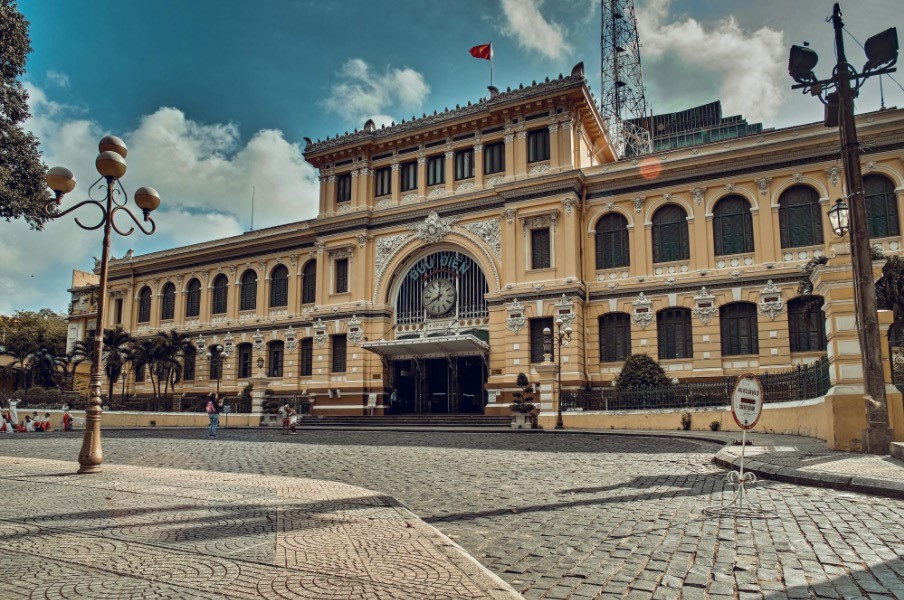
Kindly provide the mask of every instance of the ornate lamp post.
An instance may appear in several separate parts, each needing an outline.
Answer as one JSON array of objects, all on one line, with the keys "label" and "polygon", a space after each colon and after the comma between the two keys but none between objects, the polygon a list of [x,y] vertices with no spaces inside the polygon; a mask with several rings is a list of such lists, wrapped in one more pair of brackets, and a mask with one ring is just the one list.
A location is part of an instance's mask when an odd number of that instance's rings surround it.
[{"label": "ornate lamp post", "polygon": [[854,100],[866,78],[893,72],[898,54],[897,32],[894,27],[869,38],[864,46],[867,61],[859,73],[847,60],[843,40],[843,25],[840,7],[836,2],[830,19],[834,27],[836,63],[830,78],[819,80],[812,71],[818,62],[818,54],[807,46],[791,46],[788,68],[789,74],[798,84],[791,87],[820,98],[825,106],[825,126],[839,127],[847,197],[837,200],[835,207],[828,213],[834,232],[840,237],[849,230],[855,300],[862,360],[865,392],[872,400],[868,405],[865,450],[873,454],[887,454],[889,446],[888,416],[875,287],[873,276],[869,231],[859,154],[860,150],[854,118]]},{"label": "ornate lamp post", "polygon": [[[126,160],[127,148],[121,139],[115,136],[106,136],[99,142],[99,152],[95,164],[100,176],[89,188],[87,199],[61,212],[60,207],[63,196],[75,188],[76,182],[72,172],[65,167],[52,167],[46,175],[46,183],[55,194],[55,200],[45,205],[45,213],[51,218],[60,218],[86,205],[97,207],[101,212],[99,221],[94,225],[84,225],[76,216],[75,223],[84,230],[103,229],[103,236],[97,302],[97,311],[94,335],[94,352],[91,375],[90,396],[86,413],[86,426],[82,445],[79,455],[79,474],[99,472],[103,457],[101,442],[101,390],[102,382],[101,369],[103,337],[103,318],[105,305],[111,230],[122,236],[130,236],[136,228],[131,226],[126,232],[115,224],[116,215],[122,213],[128,216],[142,233],[150,236],[156,229],[156,225],[150,215],[160,204],[159,194],[151,187],[138,188],[134,196],[135,205],[142,210],[144,223],[149,223],[147,230],[127,207],[128,196],[120,181],[127,169]],[[102,198],[95,199],[91,192],[104,194]]]},{"label": "ornate lamp post", "polygon": [[209,362],[210,361],[212,365],[216,365],[217,382],[216,387],[216,392],[217,398],[219,398],[220,392],[220,381],[222,377],[222,373],[223,367],[228,357],[224,352],[224,348],[222,345],[218,344],[205,354]]},{"label": "ornate lamp post", "polygon": [[[558,391],[557,414],[555,429],[564,429],[562,413],[562,405],[563,401],[562,392],[562,348],[568,345],[571,340],[573,331],[570,326],[563,327],[564,321],[560,318],[555,321],[556,330],[555,335],[555,340],[557,364],[557,387]],[[543,332],[544,336],[544,360],[549,360],[553,344],[553,338],[551,328],[544,328]]]}]

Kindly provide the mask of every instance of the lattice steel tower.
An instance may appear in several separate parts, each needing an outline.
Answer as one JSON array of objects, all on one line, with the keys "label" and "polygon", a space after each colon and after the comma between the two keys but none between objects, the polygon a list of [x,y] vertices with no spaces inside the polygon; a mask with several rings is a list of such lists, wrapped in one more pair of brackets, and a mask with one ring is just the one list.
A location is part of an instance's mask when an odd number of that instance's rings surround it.
[{"label": "lattice steel tower", "polygon": [[642,77],[639,40],[633,0],[601,0],[601,80],[602,84],[601,113],[607,123],[610,139],[620,157],[648,154],[653,150],[650,132],[641,125],[649,116]]}]

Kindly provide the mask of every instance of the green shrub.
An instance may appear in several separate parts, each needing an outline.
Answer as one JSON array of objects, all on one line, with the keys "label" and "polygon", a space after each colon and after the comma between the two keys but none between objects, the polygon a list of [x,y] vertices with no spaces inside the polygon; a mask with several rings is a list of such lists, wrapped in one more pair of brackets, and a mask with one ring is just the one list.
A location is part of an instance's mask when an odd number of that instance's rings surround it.
[{"label": "green shrub", "polygon": [[630,391],[671,386],[671,381],[657,362],[646,354],[633,354],[626,359],[618,376],[616,386],[618,391]]},{"label": "green shrub", "polygon": [[688,412],[686,412],[681,414],[681,425],[683,430],[687,431],[691,429],[691,414]]},{"label": "green shrub", "polygon": [[710,423],[710,427],[711,431],[718,431],[721,429],[721,425],[720,421],[716,420],[715,420]]},{"label": "green shrub", "polygon": [[533,397],[526,396],[531,390],[531,385],[527,377],[524,373],[519,373],[516,382],[521,391],[513,393],[514,400],[510,407],[512,412],[530,414],[536,407],[533,403]]}]

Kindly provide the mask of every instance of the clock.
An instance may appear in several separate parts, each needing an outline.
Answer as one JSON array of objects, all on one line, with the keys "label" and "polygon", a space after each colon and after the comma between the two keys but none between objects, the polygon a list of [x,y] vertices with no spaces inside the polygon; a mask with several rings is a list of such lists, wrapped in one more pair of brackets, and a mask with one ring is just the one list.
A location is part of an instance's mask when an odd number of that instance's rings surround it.
[{"label": "clock", "polygon": [[447,279],[435,279],[425,284],[423,292],[423,306],[429,316],[438,316],[443,315],[449,312],[455,304],[456,298],[456,291],[454,282]]}]

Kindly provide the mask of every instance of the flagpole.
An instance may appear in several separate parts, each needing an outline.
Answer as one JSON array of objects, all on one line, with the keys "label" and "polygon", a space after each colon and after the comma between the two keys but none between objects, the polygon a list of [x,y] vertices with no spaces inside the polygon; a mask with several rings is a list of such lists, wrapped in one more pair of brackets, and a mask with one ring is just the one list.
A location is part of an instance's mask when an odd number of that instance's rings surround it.
[{"label": "flagpole", "polygon": [[493,44],[491,40],[490,45],[490,85],[492,88],[493,84]]}]

